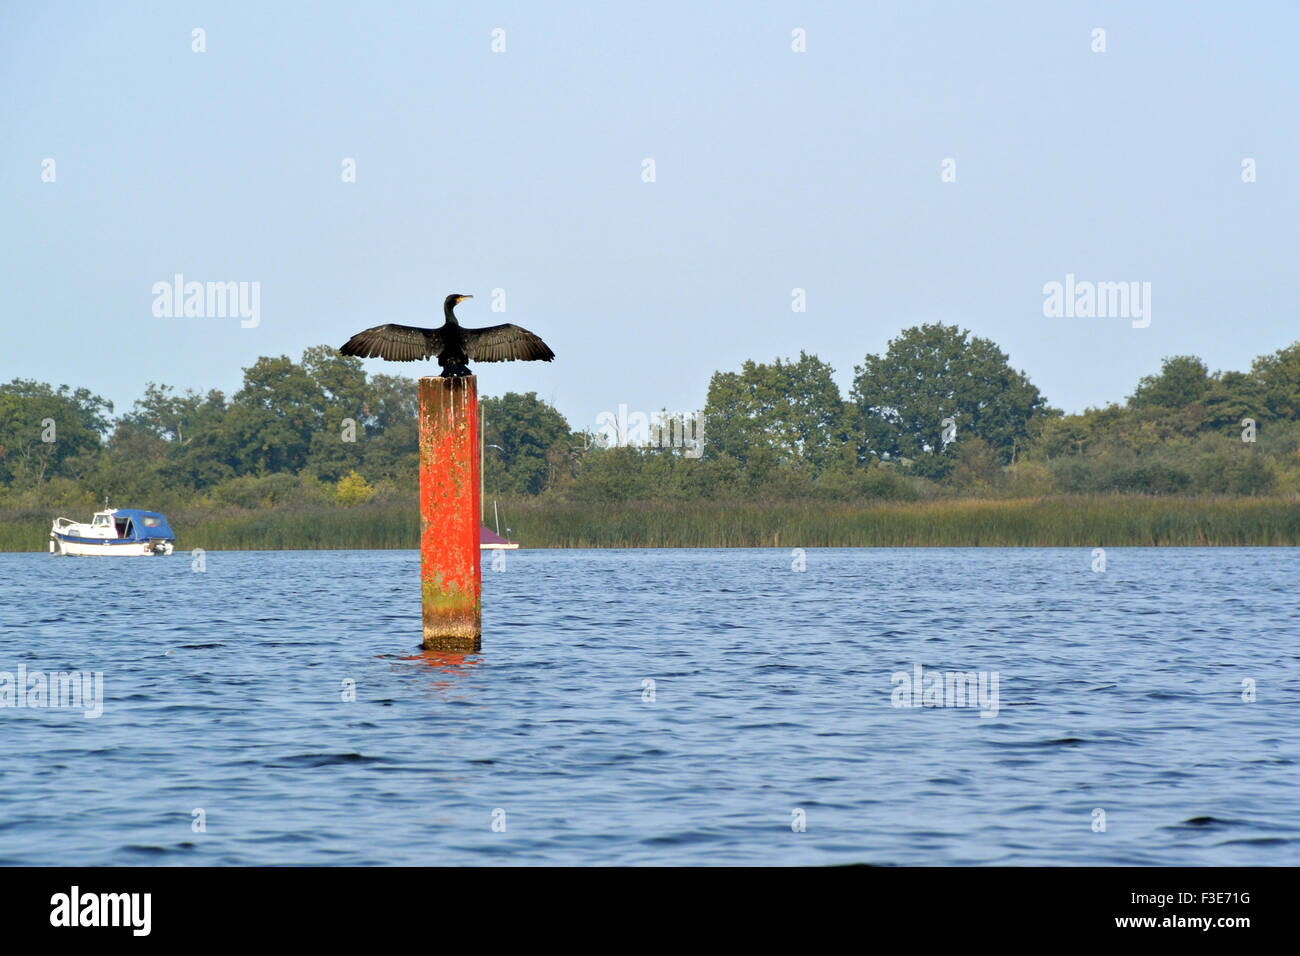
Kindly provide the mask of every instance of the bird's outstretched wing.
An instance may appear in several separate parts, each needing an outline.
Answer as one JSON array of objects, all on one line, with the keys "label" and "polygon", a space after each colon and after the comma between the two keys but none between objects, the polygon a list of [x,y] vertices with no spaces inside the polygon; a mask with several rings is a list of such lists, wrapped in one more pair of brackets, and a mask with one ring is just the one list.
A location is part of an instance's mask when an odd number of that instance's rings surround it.
[{"label": "bird's outstretched wing", "polygon": [[538,336],[514,324],[503,324],[479,329],[462,329],[462,339],[466,356],[470,362],[529,361],[536,360],[552,362],[555,354]]},{"label": "bird's outstretched wing", "polygon": [[440,352],[442,344],[436,330],[393,324],[386,324],[365,330],[351,337],[339,350],[342,354],[366,358],[379,357],[393,361],[413,361],[427,358]]}]

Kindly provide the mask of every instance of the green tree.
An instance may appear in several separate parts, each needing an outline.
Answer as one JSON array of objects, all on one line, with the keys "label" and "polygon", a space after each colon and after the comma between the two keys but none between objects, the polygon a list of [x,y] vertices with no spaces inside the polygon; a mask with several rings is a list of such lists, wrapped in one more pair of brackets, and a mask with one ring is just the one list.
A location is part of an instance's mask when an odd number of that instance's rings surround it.
[{"label": "green tree", "polygon": [[1128,400],[1129,407],[1139,409],[1156,407],[1174,409],[1182,409],[1190,405],[1203,402],[1210,396],[1214,383],[1206,365],[1198,357],[1186,355],[1168,357],[1163,360],[1161,371],[1158,375],[1142,377],[1134,393]]},{"label": "green tree", "polygon": [[362,466],[367,449],[369,435],[366,426],[368,411],[366,374],[359,358],[343,356],[331,346],[319,345],[304,350],[301,366],[319,390],[319,427],[311,432],[304,468],[322,480],[335,481]]},{"label": "green tree", "polygon": [[296,364],[286,356],[259,358],[253,365],[244,369],[244,386],[233,396],[225,421],[225,432],[240,473],[268,474],[280,471],[298,473],[306,462],[313,435],[325,426],[326,397],[323,390],[304,365]]},{"label": "green tree", "polygon": [[111,424],[112,403],[84,388],[73,389],[63,384],[57,390],[48,384],[30,380],[16,379],[0,387],[0,481],[10,483],[18,479],[37,485],[62,472],[74,460],[101,453],[103,439]]},{"label": "green tree", "polygon": [[1104,433],[1112,422],[1124,414],[1123,409],[1113,403],[1104,409],[1088,408],[1083,413],[1070,415],[1048,414],[1034,421],[1029,425],[1030,436],[1026,452],[1028,456],[1042,460],[1071,456],[1081,456],[1096,447],[1098,435]]},{"label": "green tree", "polygon": [[581,501],[605,501],[619,502],[654,498],[655,486],[647,461],[658,456],[658,452],[630,446],[592,449],[580,459],[578,473],[565,488],[565,497]]},{"label": "green tree", "polygon": [[538,398],[535,392],[523,394],[510,392],[499,398],[484,397],[480,403],[480,412],[485,421],[485,445],[485,449],[484,478],[487,489],[507,494],[538,494],[559,479],[556,469],[557,455],[567,455],[571,434],[567,421],[555,408]]},{"label": "green tree", "polygon": [[1203,401],[1204,411],[1203,424],[1208,429],[1239,434],[1242,420],[1247,417],[1255,419],[1257,423],[1274,417],[1268,407],[1264,387],[1253,375],[1229,370],[1217,377]]},{"label": "green tree", "polygon": [[418,479],[418,383],[412,378],[379,374],[371,377],[365,388],[365,401],[361,408],[361,421],[364,426],[364,437],[359,432],[358,443],[364,439],[362,473],[370,480],[387,480],[412,484]]},{"label": "green tree", "polygon": [[885,356],[868,355],[856,369],[851,398],[859,410],[860,453],[917,459],[926,454],[936,455],[943,449],[943,420],[955,418],[958,442],[977,436],[992,446],[1002,464],[1009,463],[1015,447],[1027,441],[1031,424],[1051,412],[1038,390],[1023,373],[1010,367],[1007,356],[991,340],[970,336],[969,331],[936,323],[907,329],[889,343]]},{"label": "green tree", "polygon": [[746,361],[739,372],[715,372],[710,382],[704,411],[705,455],[727,454],[746,467],[762,473],[756,480],[765,481],[767,472],[780,468],[807,469],[814,475],[842,456],[848,437],[848,411],[833,377],[833,369],[815,356],[801,351],[797,361],[776,359],[771,365]]},{"label": "green tree", "polygon": [[182,395],[176,394],[172,386],[148,382],[144,396],[136,400],[131,410],[118,421],[118,431],[126,426],[129,431],[151,434],[162,441],[182,444],[192,435],[190,425],[203,400],[199,394],[191,390]]},{"label": "green tree", "polygon": [[1300,419],[1300,341],[1270,354],[1258,357],[1252,365],[1251,376],[1258,383],[1267,412],[1254,415],[1256,419],[1291,420]]},{"label": "green tree", "polygon": [[195,395],[192,406],[188,410],[183,440],[177,440],[168,445],[165,463],[161,466],[161,471],[171,484],[198,489],[208,488],[234,475],[242,466],[236,452],[235,444],[227,432],[227,417],[228,407],[225,395],[219,390],[212,390],[200,399]]}]

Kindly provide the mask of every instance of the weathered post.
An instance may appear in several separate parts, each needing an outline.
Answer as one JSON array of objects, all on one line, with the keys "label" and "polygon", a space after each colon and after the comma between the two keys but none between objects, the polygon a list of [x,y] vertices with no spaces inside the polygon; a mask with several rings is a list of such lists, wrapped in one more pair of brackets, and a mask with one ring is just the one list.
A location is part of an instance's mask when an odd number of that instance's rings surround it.
[{"label": "weathered post", "polygon": [[423,647],[433,650],[472,652],[481,648],[481,574],[479,542],[480,506],[477,382],[473,376],[423,377],[419,380],[419,428]]}]

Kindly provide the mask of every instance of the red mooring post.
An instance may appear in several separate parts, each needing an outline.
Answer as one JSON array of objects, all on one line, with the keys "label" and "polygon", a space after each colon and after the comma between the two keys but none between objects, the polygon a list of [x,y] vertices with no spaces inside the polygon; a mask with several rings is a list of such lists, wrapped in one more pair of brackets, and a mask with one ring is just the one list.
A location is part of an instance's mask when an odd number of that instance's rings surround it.
[{"label": "red mooring post", "polygon": [[480,492],[477,387],[476,376],[456,377],[421,377],[419,381],[419,430],[423,647],[432,650],[475,652],[481,648],[481,574],[479,540]]}]

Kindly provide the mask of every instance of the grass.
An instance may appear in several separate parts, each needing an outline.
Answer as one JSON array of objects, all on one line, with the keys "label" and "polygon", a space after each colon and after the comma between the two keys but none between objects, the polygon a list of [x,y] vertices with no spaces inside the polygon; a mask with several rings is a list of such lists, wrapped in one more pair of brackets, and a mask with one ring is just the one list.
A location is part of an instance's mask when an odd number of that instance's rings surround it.
[{"label": "grass", "polygon": [[[540,499],[502,501],[502,514],[523,546],[536,548],[707,547],[1096,546],[1300,546],[1300,498],[1178,497],[1122,496],[1066,496],[1001,500],[972,499],[919,502],[644,502],[587,504]],[[242,550],[289,549],[418,548],[419,519],[415,503],[388,501],[349,507],[193,510],[174,511],[167,516],[178,535],[177,549]],[[0,512],[0,551],[45,551],[52,514]]]}]

